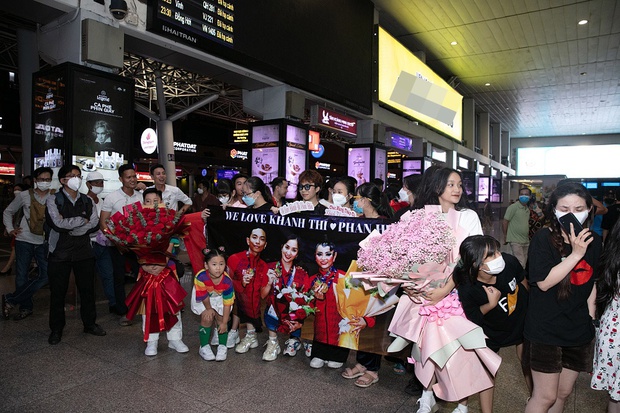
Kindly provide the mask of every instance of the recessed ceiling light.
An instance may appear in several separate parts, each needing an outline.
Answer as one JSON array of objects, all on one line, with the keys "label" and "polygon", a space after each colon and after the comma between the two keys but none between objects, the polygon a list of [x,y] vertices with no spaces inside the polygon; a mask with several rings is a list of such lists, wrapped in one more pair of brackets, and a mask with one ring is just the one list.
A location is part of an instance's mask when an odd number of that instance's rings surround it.
[{"label": "recessed ceiling light", "polygon": [[577,23],[580,25],[584,25],[588,23],[588,20],[584,19],[582,20],[581,20]]},{"label": "recessed ceiling light", "polygon": [[492,83],[487,83],[489,82],[485,83],[485,86],[490,86],[491,84]]},{"label": "recessed ceiling light", "polygon": [[586,76],[587,74],[587,72],[580,72],[581,77],[582,76]]},{"label": "recessed ceiling light", "polygon": [[453,41],[450,43],[452,46],[456,46],[458,44],[457,41]]}]

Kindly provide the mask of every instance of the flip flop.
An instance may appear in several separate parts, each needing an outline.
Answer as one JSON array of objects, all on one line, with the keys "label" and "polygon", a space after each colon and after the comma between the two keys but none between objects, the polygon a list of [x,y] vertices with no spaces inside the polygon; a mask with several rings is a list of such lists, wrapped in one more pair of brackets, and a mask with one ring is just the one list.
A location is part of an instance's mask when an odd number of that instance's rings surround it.
[{"label": "flip flop", "polygon": [[357,378],[364,375],[366,373],[367,369],[360,364],[358,363],[352,368],[346,368],[341,374],[343,378],[348,379],[352,379]]},{"label": "flip flop", "polygon": [[366,388],[378,382],[379,380],[377,372],[367,370],[364,374],[356,380],[354,384],[358,387],[362,388]]},{"label": "flip flop", "polygon": [[393,368],[393,372],[398,375],[402,375],[406,373],[406,369],[405,365],[399,362],[398,362],[394,364]]}]

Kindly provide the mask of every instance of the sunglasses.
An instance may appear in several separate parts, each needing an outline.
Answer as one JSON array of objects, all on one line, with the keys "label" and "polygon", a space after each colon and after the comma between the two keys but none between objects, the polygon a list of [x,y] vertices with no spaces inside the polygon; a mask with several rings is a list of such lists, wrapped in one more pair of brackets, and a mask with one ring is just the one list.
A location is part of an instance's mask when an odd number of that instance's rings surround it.
[{"label": "sunglasses", "polygon": [[312,187],[316,187],[316,185],[312,184],[303,184],[305,185],[300,185],[299,188],[301,190],[309,191]]}]

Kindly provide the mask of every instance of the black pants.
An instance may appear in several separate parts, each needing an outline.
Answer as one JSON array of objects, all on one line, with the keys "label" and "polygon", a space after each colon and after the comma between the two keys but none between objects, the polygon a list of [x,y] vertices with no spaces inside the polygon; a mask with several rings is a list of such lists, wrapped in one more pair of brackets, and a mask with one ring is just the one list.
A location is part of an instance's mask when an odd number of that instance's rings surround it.
[{"label": "black pants", "polygon": [[114,292],[115,296],[117,314],[122,315],[127,313],[128,309],[125,302],[126,297],[125,288],[125,264],[127,259],[129,261],[133,271],[137,274],[138,269],[139,267],[135,253],[129,251],[123,254],[115,247],[113,246],[109,248],[108,246],[113,265]]},{"label": "black pants", "polygon": [[357,351],[356,357],[356,361],[370,371],[377,372],[380,368],[382,355],[378,354],[365,352],[361,351]]},{"label": "black pants", "polygon": [[329,361],[340,362],[344,363],[348,359],[349,349],[337,346],[327,344],[314,340],[312,344],[312,349],[311,356],[312,358],[316,357],[323,360]]},{"label": "black pants", "polygon": [[86,329],[94,326],[96,319],[95,296],[95,259],[91,258],[79,261],[54,261],[51,256],[48,265],[48,274],[50,290],[50,303],[49,326],[52,331],[62,331],[65,325],[65,298],[67,293],[71,270],[73,271],[77,288],[80,298],[80,313],[83,324]]}]

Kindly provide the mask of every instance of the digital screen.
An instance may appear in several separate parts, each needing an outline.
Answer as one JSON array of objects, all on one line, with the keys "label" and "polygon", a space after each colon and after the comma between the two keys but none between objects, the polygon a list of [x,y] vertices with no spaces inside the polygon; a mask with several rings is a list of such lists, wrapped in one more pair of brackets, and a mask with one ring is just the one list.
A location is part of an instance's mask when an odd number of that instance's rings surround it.
[{"label": "digital screen", "polygon": [[[616,178],[620,176],[620,145],[616,144],[608,145],[589,145],[523,148],[517,148],[517,175],[524,176],[553,175],[565,175],[569,178]],[[593,158],[597,162],[584,162]]]},{"label": "digital screen", "polygon": [[390,146],[408,151],[412,151],[413,140],[410,138],[394,133],[390,133]]},{"label": "digital screen", "polygon": [[279,124],[270,124],[266,125],[254,126],[252,128],[252,144],[271,143],[279,143]]},{"label": "digital screen", "polygon": [[620,183],[618,182],[605,182],[601,183],[601,186],[610,187],[616,187],[620,186]]},{"label": "digital screen", "polygon": [[257,176],[261,178],[265,184],[269,185],[273,179],[279,176],[278,163],[279,151],[279,147],[267,147],[263,148],[252,148],[252,176]]},{"label": "digital screen", "polygon": [[403,177],[405,177],[411,175],[419,175],[423,173],[422,165],[422,161],[421,159],[419,160],[404,160],[402,161],[403,167]]},{"label": "digital screen", "polygon": [[294,125],[286,125],[286,140],[289,144],[292,143],[306,147],[308,143],[308,133],[305,129],[293,126]]},{"label": "digital screen", "polygon": [[297,190],[299,182],[299,174],[305,170],[306,170],[306,150],[292,147],[286,147],[286,155],[285,174],[286,178],[289,183],[288,189],[285,197],[288,199],[294,199],[297,194]]},{"label": "digital screen", "polygon": [[598,183],[594,182],[585,182],[584,185],[587,189],[597,189],[598,187]]},{"label": "digital screen", "polygon": [[370,169],[371,147],[366,147],[364,148],[348,148],[348,175],[354,177],[357,181],[357,186],[370,181]]},{"label": "digital screen", "polygon": [[485,202],[487,198],[489,198],[490,181],[490,177],[488,176],[480,176],[478,179],[478,202]]},{"label": "digital screen", "polygon": [[223,179],[228,179],[232,180],[233,179],[235,175],[239,173],[239,171],[232,169],[217,169],[216,172],[216,176],[218,180]]},{"label": "digital screen", "polygon": [[380,179],[384,181],[386,180],[387,168],[387,154],[385,149],[375,148],[375,174],[374,178]]},{"label": "digital screen", "polygon": [[[374,6],[370,0],[343,0],[285,1],[263,0],[244,1],[236,0],[148,0],[147,30],[289,84],[312,92],[367,114],[372,113],[372,61]],[[320,59],[310,57],[319,54]]]},{"label": "digital screen", "polygon": [[493,178],[492,180],[491,178],[491,186],[490,201],[493,202],[497,203],[502,202],[502,183],[501,179],[497,179]]}]

